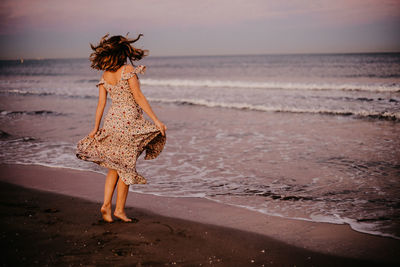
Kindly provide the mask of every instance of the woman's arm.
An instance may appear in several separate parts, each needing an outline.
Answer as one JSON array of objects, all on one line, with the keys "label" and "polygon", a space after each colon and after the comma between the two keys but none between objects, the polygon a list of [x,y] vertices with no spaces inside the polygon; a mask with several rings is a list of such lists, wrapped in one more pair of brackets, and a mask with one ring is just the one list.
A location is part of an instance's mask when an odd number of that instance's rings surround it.
[{"label": "woman's arm", "polygon": [[138,79],[136,75],[134,75],[134,76],[128,79],[128,81],[130,88],[137,103],[146,113],[153,121],[155,124],[160,130],[163,136],[164,134],[165,136],[165,132],[168,128],[157,118],[146,98],[141,91],[140,86]]},{"label": "woman's arm", "polygon": [[94,137],[95,133],[98,131],[106,103],[107,99],[107,92],[102,84],[100,84],[99,87],[99,96],[98,103],[96,111],[95,120],[95,125],[93,129],[90,133],[89,135],[90,137]]}]

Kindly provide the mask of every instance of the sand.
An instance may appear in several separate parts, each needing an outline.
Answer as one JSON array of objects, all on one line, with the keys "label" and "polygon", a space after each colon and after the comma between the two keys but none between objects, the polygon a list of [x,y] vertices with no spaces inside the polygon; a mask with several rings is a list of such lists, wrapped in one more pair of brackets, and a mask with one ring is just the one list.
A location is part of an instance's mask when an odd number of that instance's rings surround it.
[{"label": "sand", "polygon": [[400,260],[397,254],[400,248],[400,241],[392,239],[355,232],[346,225],[338,225],[292,220],[270,216],[242,208],[222,204],[199,198],[170,198],[129,192],[127,204],[127,215],[138,219],[138,223],[128,223],[116,222],[108,224],[101,221],[99,212],[103,191],[104,176],[96,173],[57,168],[23,165],[1,165],[1,245],[3,249],[2,266],[30,265],[51,266],[73,266],[81,264],[87,266],[163,266],[167,265],[188,266],[335,266],[398,265]]}]

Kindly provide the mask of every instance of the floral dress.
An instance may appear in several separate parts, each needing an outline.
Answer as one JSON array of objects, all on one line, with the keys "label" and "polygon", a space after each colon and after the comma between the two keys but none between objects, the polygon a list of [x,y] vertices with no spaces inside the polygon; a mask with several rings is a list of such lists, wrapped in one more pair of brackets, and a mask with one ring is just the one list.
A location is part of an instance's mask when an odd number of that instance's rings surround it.
[{"label": "floral dress", "polygon": [[97,131],[93,138],[86,136],[78,142],[77,146],[76,155],[79,159],[96,163],[106,168],[115,169],[123,182],[128,185],[133,184],[147,184],[147,180],[136,172],[136,161],[143,151],[146,151],[145,159],[147,160],[156,158],[160,154],[164,147],[166,141],[166,137],[162,135],[159,129],[151,122],[144,119],[142,110],[135,100],[127,80],[139,73],[144,74],[145,66],[136,66],[132,72],[125,73],[125,66],[123,66],[121,78],[116,85],[108,84],[102,77],[96,86],[103,85],[112,100],[112,104],[104,120],[103,127]]}]

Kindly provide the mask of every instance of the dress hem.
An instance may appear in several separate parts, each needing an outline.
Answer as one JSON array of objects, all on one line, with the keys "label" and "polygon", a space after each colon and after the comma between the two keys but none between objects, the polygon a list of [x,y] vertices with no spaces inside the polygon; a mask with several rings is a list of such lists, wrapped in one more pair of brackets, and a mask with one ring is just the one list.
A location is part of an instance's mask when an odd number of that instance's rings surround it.
[{"label": "dress hem", "polygon": [[[83,149],[78,148],[75,154],[77,158],[86,161],[95,163],[103,167],[116,170],[119,176],[124,183],[128,185],[137,184],[147,184],[147,180],[142,176],[136,172],[136,168],[132,169],[125,168],[118,164],[108,159],[107,159],[106,155],[94,156],[84,151],[90,151],[89,147],[95,142],[98,141],[95,137],[91,138],[88,134],[86,137],[82,139],[80,143],[85,140],[89,140],[91,142]],[[153,143],[161,142],[163,148],[165,144],[166,137],[162,135],[160,131],[156,131],[152,132],[149,132],[149,134],[154,133],[156,134],[151,138],[146,139],[142,145],[141,143],[141,148],[135,160],[146,150],[146,154],[143,160],[149,160],[154,159],[162,152],[160,151],[151,149],[150,143],[155,142]],[[127,179],[124,177],[131,175],[136,176],[132,179]],[[133,180],[135,182],[130,182]]]}]

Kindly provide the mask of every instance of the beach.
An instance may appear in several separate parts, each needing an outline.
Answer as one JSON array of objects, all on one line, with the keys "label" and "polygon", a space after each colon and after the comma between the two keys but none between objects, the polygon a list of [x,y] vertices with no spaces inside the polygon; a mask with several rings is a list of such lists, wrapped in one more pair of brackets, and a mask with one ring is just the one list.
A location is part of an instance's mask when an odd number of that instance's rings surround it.
[{"label": "beach", "polygon": [[99,210],[101,205],[103,185],[100,181],[105,178],[99,174],[60,168],[51,168],[40,166],[4,165],[0,166],[1,173],[1,219],[2,229],[1,242],[6,251],[2,266],[77,266],[81,265],[90,266],[170,266],[314,266],[393,266],[399,263],[398,253],[400,245],[398,240],[359,233],[351,230],[349,226],[289,220],[265,215],[245,209],[217,203],[199,198],[171,198],[130,192],[127,201],[127,215],[138,219],[137,223],[114,222],[110,224],[102,222]]}]

